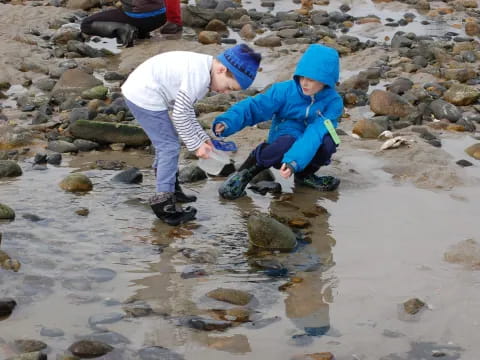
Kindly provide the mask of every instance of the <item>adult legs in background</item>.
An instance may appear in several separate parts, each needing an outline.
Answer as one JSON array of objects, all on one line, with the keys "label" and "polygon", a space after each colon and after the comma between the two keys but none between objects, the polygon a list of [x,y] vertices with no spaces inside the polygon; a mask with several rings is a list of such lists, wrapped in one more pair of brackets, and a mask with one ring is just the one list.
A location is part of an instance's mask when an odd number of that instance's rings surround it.
[{"label": "adult legs in background", "polygon": [[175,34],[181,32],[183,29],[183,24],[181,14],[181,9],[180,0],[165,0],[166,10],[166,17],[167,23],[162,27],[161,32],[163,34]]},{"label": "adult legs in background", "polygon": [[145,18],[134,18],[127,15],[122,11],[118,9],[110,9],[92,15],[84,19],[81,24],[81,31],[86,34],[91,35],[95,35],[105,37],[116,38],[118,42],[125,46],[133,46],[133,41],[137,38],[148,38],[149,32],[162,26],[166,22],[166,17],[165,13],[154,16]]}]

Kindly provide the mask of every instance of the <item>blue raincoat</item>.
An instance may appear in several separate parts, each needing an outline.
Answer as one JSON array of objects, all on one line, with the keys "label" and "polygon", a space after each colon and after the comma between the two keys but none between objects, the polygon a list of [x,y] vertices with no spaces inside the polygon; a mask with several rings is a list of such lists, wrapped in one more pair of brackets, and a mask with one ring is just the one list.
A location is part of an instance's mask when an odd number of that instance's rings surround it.
[{"label": "blue raincoat", "polygon": [[[215,119],[212,127],[219,123],[224,123],[225,129],[221,135],[226,136],[232,135],[247,126],[252,126],[258,123],[272,119],[272,123],[267,142],[271,143],[281,135],[289,135],[294,136],[296,140],[290,149],[285,153],[282,162],[290,165],[297,172],[301,171],[310,163],[328,131],[324,124],[325,119],[330,119],[334,127],[338,125],[337,121],[343,111],[343,100],[334,88],[339,76],[339,57],[336,50],[319,44],[314,44],[309,47],[299,61],[292,80],[274,84],[264,93],[243,100],[233,106],[226,112]],[[304,95],[299,82],[300,75],[324,83],[326,87],[313,96]]]}]

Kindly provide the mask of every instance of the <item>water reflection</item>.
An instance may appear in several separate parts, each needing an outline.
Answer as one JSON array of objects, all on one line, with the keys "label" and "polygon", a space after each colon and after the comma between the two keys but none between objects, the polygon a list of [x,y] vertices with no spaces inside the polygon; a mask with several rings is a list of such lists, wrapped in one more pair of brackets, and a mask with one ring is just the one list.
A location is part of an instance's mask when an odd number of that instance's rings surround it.
[{"label": "water reflection", "polygon": [[333,270],[335,264],[332,251],[336,241],[331,235],[331,230],[328,222],[330,215],[321,204],[327,201],[337,201],[339,197],[339,192],[327,193],[328,199],[312,190],[297,187],[290,199],[285,201],[272,201],[270,208],[273,215],[289,220],[302,218],[308,220],[310,224],[305,233],[311,243],[300,247],[297,254],[291,254],[286,261],[289,267],[296,272],[291,286],[286,287],[285,311],[286,315],[301,333],[293,336],[294,342],[305,341],[304,336],[320,336],[328,333],[331,328],[329,310],[329,304],[333,302],[332,288],[337,280]]}]

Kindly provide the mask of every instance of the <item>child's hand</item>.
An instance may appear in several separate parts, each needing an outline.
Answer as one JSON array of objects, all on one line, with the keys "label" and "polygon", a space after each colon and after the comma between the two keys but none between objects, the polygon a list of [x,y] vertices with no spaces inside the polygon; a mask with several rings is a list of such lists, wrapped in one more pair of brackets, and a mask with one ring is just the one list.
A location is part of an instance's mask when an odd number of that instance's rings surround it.
[{"label": "child's hand", "polygon": [[204,143],[195,151],[195,155],[200,158],[207,159],[209,158],[209,154],[213,151],[213,145],[210,140],[209,140]]},{"label": "child's hand", "polygon": [[292,170],[285,164],[287,163],[283,163],[280,169],[280,175],[286,179],[290,177],[292,174]]},{"label": "child's hand", "polygon": [[217,135],[221,135],[221,134],[225,129],[225,125],[223,123],[219,123],[215,125],[214,132]]}]

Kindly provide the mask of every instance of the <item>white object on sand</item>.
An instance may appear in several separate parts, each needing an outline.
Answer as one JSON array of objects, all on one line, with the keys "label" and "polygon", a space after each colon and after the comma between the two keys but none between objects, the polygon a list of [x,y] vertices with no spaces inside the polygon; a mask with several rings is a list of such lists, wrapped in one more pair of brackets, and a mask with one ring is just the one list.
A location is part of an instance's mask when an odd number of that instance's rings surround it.
[{"label": "white object on sand", "polygon": [[409,145],[413,143],[413,141],[401,136],[398,136],[391,139],[387,140],[381,145],[380,150],[384,150],[394,148],[396,148],[402,145]]},{"label": "white object on sand", "polygon": [[391,131],[387,130],[383,131],[378,137],[380,139],[389,139],[393,138],[393,133]]}]

